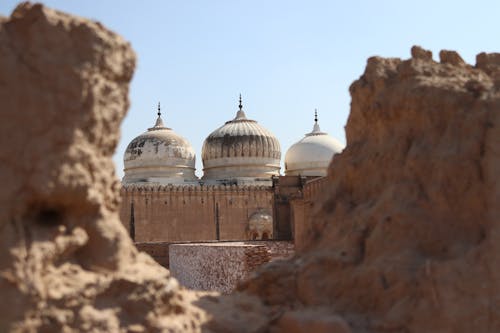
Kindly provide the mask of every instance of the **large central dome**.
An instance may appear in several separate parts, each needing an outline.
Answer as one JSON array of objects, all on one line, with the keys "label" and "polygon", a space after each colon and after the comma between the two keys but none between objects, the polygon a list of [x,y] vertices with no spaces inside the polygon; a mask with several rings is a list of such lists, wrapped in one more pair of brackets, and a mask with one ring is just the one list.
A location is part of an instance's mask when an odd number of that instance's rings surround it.
[{"label": "large central dome", "polygon": [[247,119],[242,107],[240,95],[240,102],[236,117],[214,131],[207,137],[203,145],[202,152],[202,159],[204,167],[204,174],[203,179],[214,180],[222,180],[238,178],[269,178],[274,175],[279,175],[281,154],[280,145],[276,137],[269,131],[263,127],[254,120]]}]

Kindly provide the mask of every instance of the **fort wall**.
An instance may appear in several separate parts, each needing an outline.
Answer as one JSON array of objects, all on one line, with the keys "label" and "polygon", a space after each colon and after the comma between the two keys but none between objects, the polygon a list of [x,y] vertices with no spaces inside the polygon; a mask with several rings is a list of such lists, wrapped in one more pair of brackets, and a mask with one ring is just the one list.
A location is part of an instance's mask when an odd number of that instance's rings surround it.
[{"label": "fort wall", "polygon": [[251,216],[257,212],[264,212],[272,216],[272,188],[265,186],[207,185],[140,185],[128,185],[121,189],[121,200],[120,215],[122,222],[136,242],[177,242],[223,240],[248,240],[248,222]]},{"label": "fort wall", "polygon": [[309,236],[308,231],[312,230],[312,220],[315,208],[320,206],[322,202],[322,198],[326,195],[328,188],[328,177],[320,177],[315,179],[310,180],[305,183],[302,189],[302,196],[297,196],[290,200],[290,213],[292,224],[293,236],[295,247],[298,251],[302,249],[306,243]]}]

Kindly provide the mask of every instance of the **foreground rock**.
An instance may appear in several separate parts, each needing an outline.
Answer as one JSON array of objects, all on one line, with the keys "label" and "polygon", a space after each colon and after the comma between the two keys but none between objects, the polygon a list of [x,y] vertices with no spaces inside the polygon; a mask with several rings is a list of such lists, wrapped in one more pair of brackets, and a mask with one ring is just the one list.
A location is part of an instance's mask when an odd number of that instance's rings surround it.
[{"label": "foreground rock", "polygon": [[[147,256],[137,251],[119,221],[117,211],[119,185],[111,158],[119,137],[119,126],[128,107],[128,90],[135,64],[135,56],[129,44],[97,23],[51,10],[40,5],[20,4],[9,19],[0,19],[0,111],[3,120],[0,124],[0,184],[0,295],[0,331],[39,332],[112,332],[199,331],[211,317],[198,304],[216,312],[217,306],[235,311],[241,304],[250,310],[252,321],[245,326],[248,332],[264,324],[255,318],[259,313],[258,304],[248,296],[229,301],[223,306],[212,296],[182,290],[168,272]],[[228,320],[220,320],[209,325],[223,330]]]},{"label": "foreground rock", "polygon": [[[267,268],[239,288],[261,297],[266,303],[280,309],[301,308],[306,312],[327,312],[324,317],[328,322],[328,316],[342,316],[354,332],[500,332],[500,184],[500,54],[478,54],[475,67],[465,64],[457,53],[445,50],[440,53],[440,62],[433,61],[430,52],[414,46],[410,60],[370,58],[364,74],[349,88],[352,96],[351,113],[346,127],[347,148],[331,162],[329,173],[331,192],[314,220],[314,230],[310,231],[309,248],[295,260]],[[301,316],[286,315],[282,320],[312,320]]]}]

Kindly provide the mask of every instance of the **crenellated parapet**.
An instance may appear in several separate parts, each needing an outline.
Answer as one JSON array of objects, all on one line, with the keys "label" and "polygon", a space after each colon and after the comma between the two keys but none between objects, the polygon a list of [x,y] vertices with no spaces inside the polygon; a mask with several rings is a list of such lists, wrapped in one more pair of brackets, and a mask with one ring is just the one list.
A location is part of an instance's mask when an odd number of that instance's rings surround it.
[{"label": "crenellated parapet", "polygon": [[181,184],[171,184],[165,185],[148,183],[140,184],[134,183],[136,184],[123,184],[120,191],[123,192],[253,192],[272,191],[272,186],[256,185],[214,184],[191,184],[187,185]]}]

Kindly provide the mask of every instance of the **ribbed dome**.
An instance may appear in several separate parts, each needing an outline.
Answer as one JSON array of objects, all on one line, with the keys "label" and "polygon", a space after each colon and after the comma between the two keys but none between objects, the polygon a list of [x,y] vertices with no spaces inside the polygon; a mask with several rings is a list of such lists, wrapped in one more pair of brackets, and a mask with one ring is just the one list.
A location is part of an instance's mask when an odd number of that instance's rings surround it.
[{"label": "ribbed dome", "polygon": [[148,129],[148,131],[140,135],[131,141],[126,150],[124,156],[125,175],[122,181],[124,184],[142,182],[175,183],[180,183],[195,180],[195,153],[190,143],[171,129],[164,127],[160,111],[158,111],[158,118],[154,127]]},{"label": "ribbed dome", "polygon": [[267,178],[279,174],[281,153],[280,145],[276,137],[269,131],[263,127],[254,120],[247,119],[242,107],[240,98],[240,108],[236,116],[233,120],[228,121],[209,135],[204,142],[202,150],[202,157],[204,168],[204,179],[256,178]]},{"label": "ribbed dome", "polygon": [[321,131],[315,116],[315,123],[312,132],[305,135],[305,137],[290,147],[285,156],[285,175],[318,176],[326,176],[329,164],[334,154],[339,153],[344,149],[344,145],[340,142],[326,133]]}]

